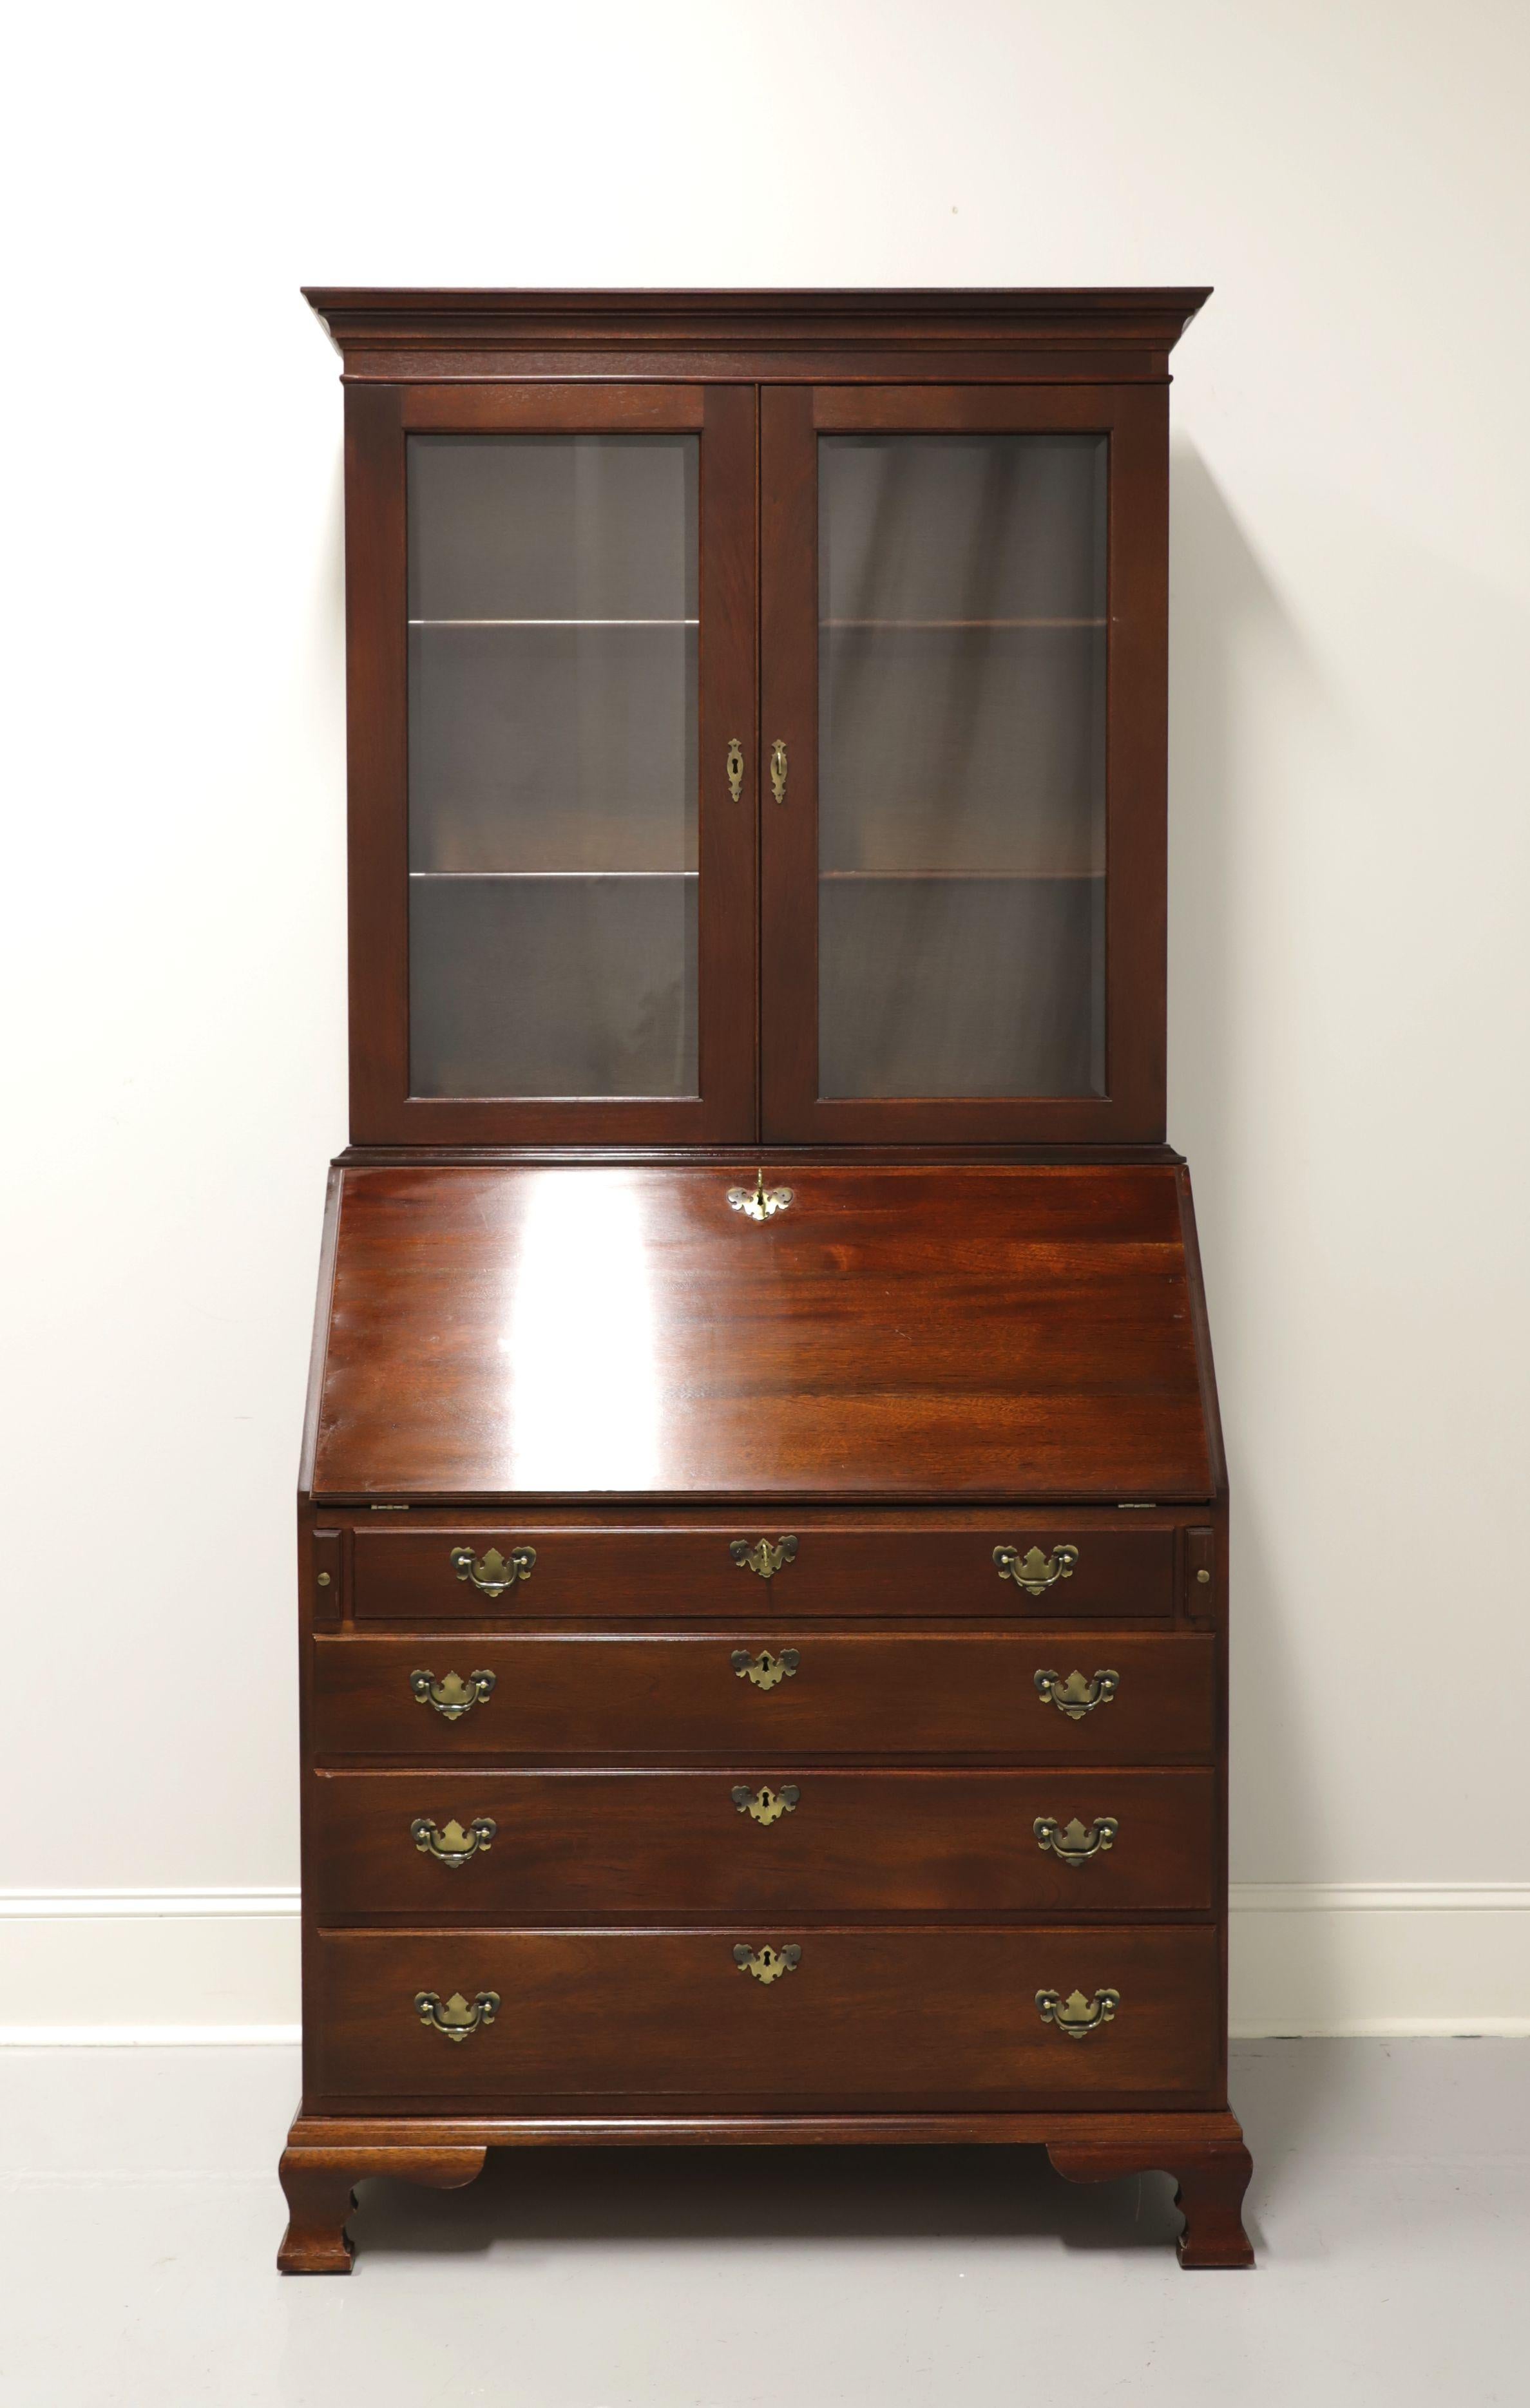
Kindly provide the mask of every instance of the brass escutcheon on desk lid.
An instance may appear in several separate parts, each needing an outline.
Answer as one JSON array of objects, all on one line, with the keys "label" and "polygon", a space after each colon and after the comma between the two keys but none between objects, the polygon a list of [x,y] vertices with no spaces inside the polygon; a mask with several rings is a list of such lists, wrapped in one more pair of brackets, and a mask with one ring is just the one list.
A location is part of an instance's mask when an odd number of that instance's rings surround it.
[{"label": "brass escutcheon on desk lid", "polygon": [[1080,1721],[1096,1707],[1112,1702],[1119,1687],[1119,1675],[1112,1670],[1098,1670],[1089,1682],[1076,1669],[1064,1680],[1052,1670],[1036,1670],[1032,1680],[1042,1705],[1051,1704],[1069,1720]]},{"label": "brass escutcheon on desk lid", "polygon": [[800,1543],[796,1536],[787,1534],[773,1543],[763,1537],[753,1542],[741,1539],[729,1542],[729,1554],[736,1566],[752,1571],[764,1580],[769,1581],[796,1559]]},{"label": "brass escutcheon on desk lid", "polygon": [[513,1587],[517,1582],[528,1580],[537,1559],[536,1550],[529,1546],[514,1547],[507,1557],[492,1546],[476,1561],[471,1547],[460,1545],[450,1550],[449,1562],[459,1582],[469,1582],[480,1593],[496,1598]]},{"label": "brass escutcheon on desk lid", "polygon": [[1065,2001],[1054,1989],[1040,1989],[1035,1994],[1035,2003],[1042,2020],[1052,2025],[1065,2036],[1077,2042],[1113,2019],[1120,2004],[1120,1993],[1109,1986],[1095,1991],[1092,2000],[1087,2000],[1076,1988]]},{"label": "brass escutcheon on desk lid", "polygon": [[409,1827],[416,1850],[449,1867],[457,1867],[488,1851],[498,1834],[496,1820],[487,1816],[475,1817],[466,1829],[455,1818],[440,1828],[431,1817],[418,1816]]},{"label": "brass escutcheon on desk lid", "polygon": [[423,2026],[459,2044],[479,2028],[493,2022],[500,2008],[500,1995],[490,1990],[478,1992],[470,2004],[460,1992],[455,1992],[444,2003],[437,1993],[423,1991],[414,1995],[413,2007]]},{"label": "brass escutcheon on desk lid", "polygon": [[757,1170],[757,1183],[754,1190],[739,1187],[730,1188],[726,1195],[729,1207],[754,1222],[764,1222],[787,1210],[793,1202],[794,1191],[787,1187],[765,1188],[762,1167]]},{"label": "brass escutcheon on desk lid", "polygon": [[774,1656],[768,1648],[756,1656],[743,1647],[731,1652],[730,1664],[735,1677],[746,1680],[759,1690],[768,1692],[796,1674],[801,1661],[800,1650],[787,1647]]},{"label": "brass escutcheon on desk lid", "polygon": [[744,1784],[735,1785],[730,1792],[731,1800],[739,1814],[746,1814],[761,1826],[768,1827],[796,1810],[801,1794],[796,1784],[783,1784],[777,1789],[764,1784],[757,1793]]},{"label": "brass escutcheon on desk lid", "polygon": [[485,1702],[497,1685],[497,1675],[491,1670],[473,1671],[465,1680],[453,1670],[437,1682],[428,1670],[416,1670],[410,1674],[410,1688],[418,1704],[428,1705],[452,1723],[470,1713],[475,1705]]},{"label": "brass escutcheon on desk lid", "polygon": [[768,1943],[757,1951],[740,1942],[732,1951],[735,1966],[766,1986],[787,1974],[795,1971],[802,1956],[800,1944],[790,1943],[778,1950]]},{"label": "brass escutcheon on desk lid", "polygon": [[1081,1865],[1111,1849],[1119,1829],[1119,1819],[1109,1816],[1096,1818],[1087,1829],[1075,1816],[1063,1827],[1052,1816],[1038,1816],[1033,1823],[1033,1831],[1039,1849],[1068,1864]]},{"label": "brass escutcheon on desk lid", "polygon": [[1079,1548],[1064,1542],[1057,1546],[1051,1556],[1046,1556],[1033,1544],[1022,1558],[1015,1546],[1004,1544],[994,1547],[992,1558],[1001,1579],[1008,1579],[1032,1596],[1041,1596],[1059,1583],[1071,1578],[1079,1559]]}]

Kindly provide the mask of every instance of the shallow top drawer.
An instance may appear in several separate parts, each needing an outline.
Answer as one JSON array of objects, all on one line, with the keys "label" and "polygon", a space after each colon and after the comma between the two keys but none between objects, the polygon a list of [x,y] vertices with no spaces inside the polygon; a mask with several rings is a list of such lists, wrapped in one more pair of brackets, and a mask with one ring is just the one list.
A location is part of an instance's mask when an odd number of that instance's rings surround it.
[{"label": "shallow top drawer", "polygon": [[530,1523],[463,1529],[359,1530],[354,1541],[353,1611],[357,1619],[494,1619],[730,1618],[775,1608],[790,1614],[993,1617],[1008,1613],[1164,1621],[1172,1616],[1176,1532],[1172,1527],[1101,1531],[1058,1519],[1040,1524],[1009,1517],[956,1526],[806,1526],[796,1530],[787,1516],[726,1527],[583,1528]]}]

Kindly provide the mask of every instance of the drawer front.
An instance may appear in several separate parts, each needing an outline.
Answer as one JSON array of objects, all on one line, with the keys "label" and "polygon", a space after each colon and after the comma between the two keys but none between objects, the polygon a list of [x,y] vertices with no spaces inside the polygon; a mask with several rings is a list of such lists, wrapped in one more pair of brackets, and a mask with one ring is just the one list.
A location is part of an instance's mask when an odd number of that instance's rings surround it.
[{"label": "drawer front", "polygon": [[731,1618],[765,1611],[838,1616],[1019,1615],[1063,1621],[1094,1616],[1162,1621],[1172,1617],[1176,1531],[1167,1527],[1108,1531],[997,1516],[981,1526],[793,1527],[790,1512],[718,1527],[585,1529],[525,1524],[458,1530],[359,1529],[354,1542],[354,1612],[360,1620],[498,1620]]},{"label": "drawer front", "polygon": [[1060,1915],[1212,1909],[1215,1861],[1213,1777],[1209,1771],[860,1771],[799,1768],[767,1774],[750,1766],[702,1772],[410,1771],[317,1773],[313,1778],[319,1918],[325,1921],[588,1914],[676,1915],[801,1911],[1016,1912]]},{"label": "drawer front", "polygon": [[[1217,1933],[1210,1928],[841,1928],[737,1922],[713,1931],[451,1931],[322,1934],[314,1944],[304,2095],[328,2108],[352,2100],[477,2103],[512,2112],[516,2100],[681,2097],[782,2107],[825,2100],[942,2107],[1136,2099],[1215,2104],[1220,2067]],[[1091,2018],[1075,2037],[1057,2017]],[[1057,2001],[1045,2019],[1036,1993]]]},{"label": "drawer front", "polygon": [[314,1641],[314,1753],[426,1759],[582,1757],[603,1762],[695,1757],[770,1762],[810,1755],[996,1755],[1024,1762],[1142,1764],[1210,1760],[1214,1753],[1214,1643],[1209,1636],[1032,1628],[991,1632],[832,1632],[788,1622],[774,1629],[749,1624],[720,1634],[451,1637],[450,1641],[334,1636]]}]

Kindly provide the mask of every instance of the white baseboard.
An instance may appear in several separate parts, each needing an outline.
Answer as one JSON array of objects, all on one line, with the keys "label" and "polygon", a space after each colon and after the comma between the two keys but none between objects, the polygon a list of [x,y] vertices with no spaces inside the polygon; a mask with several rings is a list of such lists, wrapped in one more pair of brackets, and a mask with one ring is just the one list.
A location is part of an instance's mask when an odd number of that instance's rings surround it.
[{"label": "white baseboard", "polygon": [[[0,1891],[0,2044],[291,2044],[298,2036],[298,1923],[296,1889]],[[1289,2035],[1530,2035],[1530,1885],[1235,1885],[1231,1895],[1231,2028],[1238,2039]]]}]

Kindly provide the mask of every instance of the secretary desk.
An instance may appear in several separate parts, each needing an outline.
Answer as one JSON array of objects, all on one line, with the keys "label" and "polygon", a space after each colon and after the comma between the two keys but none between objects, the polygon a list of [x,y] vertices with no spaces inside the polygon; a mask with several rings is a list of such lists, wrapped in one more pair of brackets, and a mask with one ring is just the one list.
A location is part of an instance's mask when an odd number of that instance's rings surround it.
[{"label": "secretary desk", "polygon": [[1076,2183],[1159,2168],[1177,2176],[1185,2266],[1248,2265],[1239,2208],[1250,2164],[1225,2093],[1227,1493],[1187,1166],[1163,1141],[1168,357],[1200,290],[632,293],[323,290],[308,294],[344,360],[352,1142],[331,1171],[298,1508],[302,1639],[304,2096],[282,2159],[288,2272],[347,2272],[357,2179],[466,2185],[492,2148],[576,2143],[1036,2143]]}]

